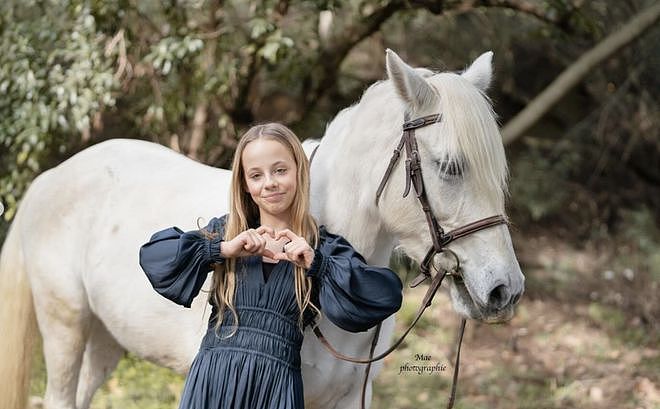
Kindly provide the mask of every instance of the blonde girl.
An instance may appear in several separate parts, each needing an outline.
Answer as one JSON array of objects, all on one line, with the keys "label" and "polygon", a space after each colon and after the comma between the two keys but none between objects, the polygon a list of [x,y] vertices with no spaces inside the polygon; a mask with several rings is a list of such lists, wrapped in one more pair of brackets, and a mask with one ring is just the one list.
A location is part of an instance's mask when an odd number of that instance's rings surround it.
[{"label": "blonde girl", "polygon": [[213,219],[204,229],[186,232],[174,227],[155,233],[140,251],[140,263],[155,290],[167,298],[188,308],[199,293],[208,273],[213,272],[213,286],[208,299],[213,308],[207,332],[189,371],[180,403],[179,409],[304,409],[300,354],[305,329],[320,312],[342,329],[354,332],[365,331],[400,309],[402,284],[397,275],[387,268],[368,265],[360,254],[342,237],[318,226],[309,210],[309,164],[298,138],[291,130],[281,124],[270,123],[251,127],[240,140],[233,159],[229,214]]}]

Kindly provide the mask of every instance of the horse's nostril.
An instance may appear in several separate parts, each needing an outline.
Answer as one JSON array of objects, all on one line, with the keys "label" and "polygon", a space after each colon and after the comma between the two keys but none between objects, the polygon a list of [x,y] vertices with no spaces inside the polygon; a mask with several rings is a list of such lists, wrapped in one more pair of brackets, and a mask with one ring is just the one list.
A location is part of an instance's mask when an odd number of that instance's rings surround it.
[{"label": "horse's nostril", "polygon": [[509,303],[510,299],[510,294],[508,288],[504,285],[499,285],[493,289],[490,294],[488,303],[489,307],[494,308],[499,310],[504,307]]},{"label": "horse's nostril", "polygon": [[512,298],[511,303],[515,305],[516,304],[519,302],[521,295],[521,293],[516,293]]}]

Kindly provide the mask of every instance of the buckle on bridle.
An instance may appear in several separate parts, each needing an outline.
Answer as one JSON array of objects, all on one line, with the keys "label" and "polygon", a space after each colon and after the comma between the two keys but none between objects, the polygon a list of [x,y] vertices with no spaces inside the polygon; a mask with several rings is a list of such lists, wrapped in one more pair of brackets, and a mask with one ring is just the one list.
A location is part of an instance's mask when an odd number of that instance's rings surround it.
[{"label": "buckle on bridle", "polygon": [[445,249],[443,248],[448,244],[454,240],[454,239],[453,235],[449,234],[442,234],[440,238],[440,241],[442,249],[441,251]]},{"label": "buckle on bridle", "polygon": [[[446,276],[459,277],[462,279],[461,271],[461,267],[460,260],[458,256],[454,251],[447,248],[443,248],[439,254],[444,253],[449,253],[454,257],[455,263],[454,267],[450,270],[442,269],[442,271]],[[436,263],[432,263],[432,268],[437,272],[435,273],[441,274],[441,272],[437,267]]]},{"label": "buckle on bridle", "polygon": [[403,129],[404,131],[408,130],[415,129],[421,126],[425,123],[425,119],[426,118],[422,117],[404,123],[403,125]]},{"label": "buckle on bridle", "polygon": [[[446,276],[450,276],[456,279],[462,279],[460,259],[454,251],[447,248],[442,248],[441,251],[435,253],[430,259],[430,267],[438,274],[442,274]],[[452,255],[455,261],[455,265],[450,269],[442,269],[438,267],[436,263],[433,262],[433,259],[437,254],[448,253]],[[420,273],[413,279],[409,285],[413,289],[427,279],[433,278],[427,265],[426,267],[420,265]]]}]

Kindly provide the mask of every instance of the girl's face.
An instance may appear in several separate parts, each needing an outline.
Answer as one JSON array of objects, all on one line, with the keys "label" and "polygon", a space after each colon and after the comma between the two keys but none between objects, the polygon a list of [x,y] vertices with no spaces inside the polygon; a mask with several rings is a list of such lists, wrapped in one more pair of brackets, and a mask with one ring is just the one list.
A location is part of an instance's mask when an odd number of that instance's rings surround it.
[{"label": "girl's face", "polygon": [[294,199],[297,187],[297,169],[295,160],[291,152],[280,142],[270,139],[261,138],[248,143],[245,147],[242,154],[242,164],[247,190],[258,207],[262,218],[266,215],[289,221],[289,211]]}]

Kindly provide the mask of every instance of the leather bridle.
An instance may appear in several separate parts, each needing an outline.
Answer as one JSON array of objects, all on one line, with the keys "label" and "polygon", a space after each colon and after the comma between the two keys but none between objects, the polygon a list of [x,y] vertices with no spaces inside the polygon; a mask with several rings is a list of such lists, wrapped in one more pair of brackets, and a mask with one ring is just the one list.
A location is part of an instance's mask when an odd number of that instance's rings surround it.
[{"label": "leather bridle", "polygon": [[[417,197],[425,214],[432,241],[432,245],[420,265],[420,274],[411,282],[410,286],[415,287],[427,279],[430,279],[430,285],[419,307],[414,320],[399,339],[385,351],[377,356],[373,357],[381,327],[380,323],[376,328],[370,350],[369,359],[362,359],[346,356],[337,351],[330,344],[316,324],[313,330],[318,339],[336,358],[354,363],[367,364],[362,389],[362,400],[361,407],[364,409],[366,390],[371,363],[385,358],[399,346],[421,317],[423,313],[430,305],[445,276],[450,275],[460,278],[460,261],[458,255],[446,247],[452,242],[473,233],[502,224],[507,224],[506,218],[501,215],[497,215],[478,220],[448,232],[441,227],[432,211],[426,192],[422,175],[421,162],[415,134],[416,129],[440,122],[443,114],[433,114],[404,122],[402,136],[377,189],[375,201],[377,207],[381,195],[400,157],[404,146],[406,151],[405,172],[406,182],[403,198],[409,194],[411,185],[414,187]],[[454,403],[459,364],[461,344],[466,323],[466,318],[461,318],[455,363],[451,390],[447,408],[451,409]],[[451,271],[444,269],[438,270],[433,263],[435,256],[442,253],[447,253],[454,257],[456,264]],[[435,276],[430,275],[431,266],[436,270]],[[316,148],[310,157],[310,164],[316,154]]]},{"label": "leather bridle", "polygon": [[[376,192],[376,205],[378,206],[379,199],[401,154],[402,148],[405,147],[407,158],[405,162],[406,184],[403,195],[404,199],[409,194],[411,183],[414,188],[418,199],[425,214],[433,244],[427,253],[420,266],[420,274],[411,282],[411,287],[415,287],[426,279],[431,277],[430,267],[435,255],[447,251],[446,246],[455,240],[484,229],[507,223],[506,219],[500,214],[475,221],[446,233],[440,225],[432,211],[426,192],[423,178],[420,157],[414,130],[419,128],[440,122],[442,118],[442,114],[433,114],[408,121],[403,124],[403,135],[391,158],[388,166]],[[458,257],[454,255],[458,262]]]}]

